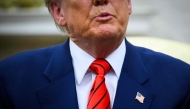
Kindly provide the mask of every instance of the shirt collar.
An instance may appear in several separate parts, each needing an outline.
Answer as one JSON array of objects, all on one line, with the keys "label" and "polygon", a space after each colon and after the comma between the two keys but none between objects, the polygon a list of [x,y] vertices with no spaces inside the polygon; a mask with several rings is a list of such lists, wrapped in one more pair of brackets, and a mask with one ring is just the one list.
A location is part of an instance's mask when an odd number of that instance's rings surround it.
[{"label": "shirt collar", "polygon": [[[96,59],[90,55],[83,50],[79,47],[70,39],[70,50],[72,58],[73,65],[74,69],[75,77],[77,84],[80,84],[84,76],[92,62]],[[125,41],[123,40],[120,46],[113,52],[107,57],[105,58],[109,63],[112,67],[115,73],[118,78],[120,77],[121,70],[123,63],[125,55],[126,50],[125,47]]]},{"label": "shirt collar", "polygon": [[124,60],[126,51],[125,40],[123,40],[119,47],[106,58],[106,59],[112,67],[115,73],[118,78],[120,77],[121,70],[123,65]]}]

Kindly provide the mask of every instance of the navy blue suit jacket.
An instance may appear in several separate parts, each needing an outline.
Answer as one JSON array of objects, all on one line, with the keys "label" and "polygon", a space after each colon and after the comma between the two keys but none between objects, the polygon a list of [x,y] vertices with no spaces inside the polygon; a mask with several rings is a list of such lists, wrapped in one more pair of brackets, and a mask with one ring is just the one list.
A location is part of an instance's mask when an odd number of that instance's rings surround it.
[{"label": "navy blue suit jacket", "polygon": [[[76,91],[74,72],[69,47],[69,41],[65,43],[50,47],[21,53],[1,61],[0,64],[0,109],[69,109],[78,109],[78,105]],[[118,83],[116,95],[113,107],[113,109],[190,109],[190,65],[166,55],[149,50],[144,48],[132,46],[126,39],[126,53],[120,77]],[[138,91],[145,97],[144,103],[139,103],[135,98]]]}]

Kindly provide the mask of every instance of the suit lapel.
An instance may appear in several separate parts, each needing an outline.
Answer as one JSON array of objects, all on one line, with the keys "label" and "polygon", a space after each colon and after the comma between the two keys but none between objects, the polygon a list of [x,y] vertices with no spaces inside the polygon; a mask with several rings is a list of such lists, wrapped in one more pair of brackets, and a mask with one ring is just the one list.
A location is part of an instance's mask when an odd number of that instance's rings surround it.
[{"label": "suit lapel", "polygon": [[50,81],[50,83],[43,87],[39,89],[37,93],[38,95],[41,106],[44,109],[58,109],[62,108],[71,109],[77,109],[78,107],[77,97],[76,90],[74,74],[74,72],[72,64],[72,59],[70,53],[69,45],[69,41],[68,41],[65,43],[57,46],[57,47],[45,71],[44,72],[45,77]]},{"label": "suit lapel", "polygon": [[[147,89],[142,86],[137,82],[130,77],[127,73],[128,72],[122,72],[119,80],[117,90],[115,99],[113,109],[125,109],[123,108],[128,109],[148,109],[150,106],[153,99],[153,94],[147,90]],[[138,91],[140,93],[145,97],[144,102],[145,103],[141,103],[135,99],[135,98],[137,94]]]},{"label": "suit lapel", "polygon": [[[124,108],[135,109],[141,108],[142,109],[148,109],[150,106],[154,96],[150,91],[143,86],[148,80],[149,77],[147,72],[145,68],[139,52],[140,51],[136,50],[137,48],[132,45],[126,40],[126,53],[124,62],[121,73],[118,83],[115,99],[113,109],[120,109]],[[138,91],[140,93],[145,97],[144,102],[145,103],[141,103],[135,99]]]}]

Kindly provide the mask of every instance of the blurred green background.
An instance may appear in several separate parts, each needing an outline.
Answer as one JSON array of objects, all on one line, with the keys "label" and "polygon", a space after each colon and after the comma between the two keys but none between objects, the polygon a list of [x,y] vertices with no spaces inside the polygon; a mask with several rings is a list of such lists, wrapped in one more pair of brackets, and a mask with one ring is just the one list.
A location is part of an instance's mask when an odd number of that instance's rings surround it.
[{"label": "blurred green background", "polygon": [[44,4],[44,0],[0,0],[0,8],[7,8],[18,7],[22,8],[37,7],[42,6]]}]

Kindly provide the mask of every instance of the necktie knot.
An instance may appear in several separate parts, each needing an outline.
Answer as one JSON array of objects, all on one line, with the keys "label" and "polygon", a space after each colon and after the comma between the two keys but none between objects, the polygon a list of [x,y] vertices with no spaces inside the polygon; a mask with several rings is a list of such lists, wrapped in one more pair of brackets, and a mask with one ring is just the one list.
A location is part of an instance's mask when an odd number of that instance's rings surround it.
[{"label": "necktie knot", "polygon": [[99,75],[104,75],[110,70],[111,66],[110,65],[106,60],[102,59],[98,59],[94,61],[93,61],[91,65],[90,64],[90,69],[94,71]]}]

